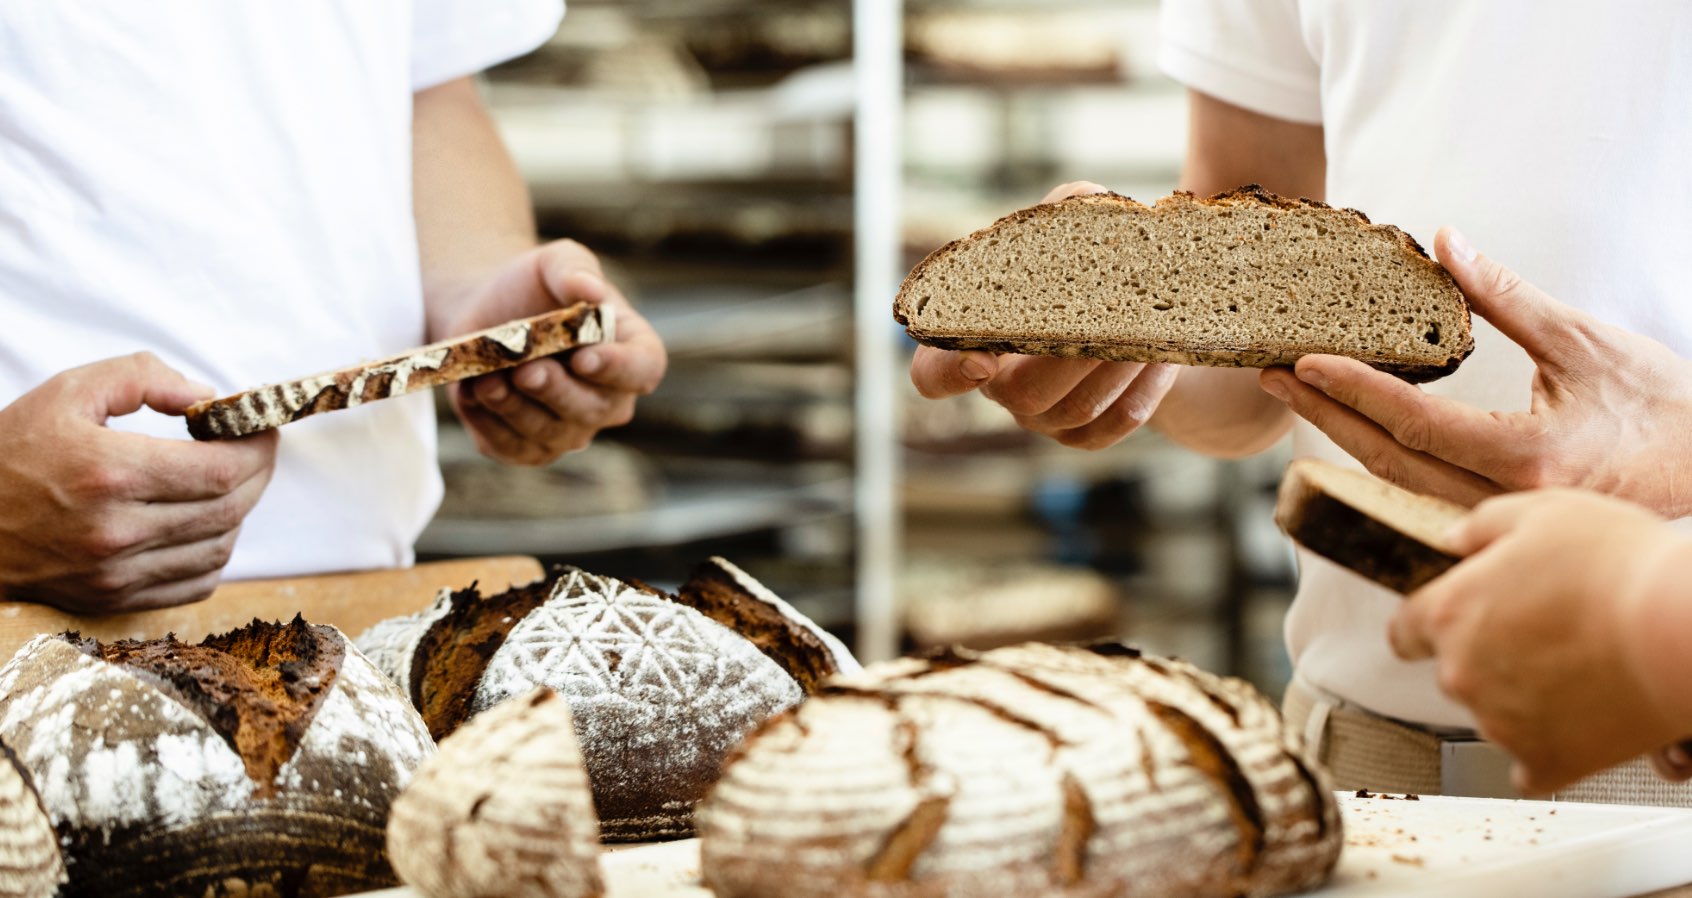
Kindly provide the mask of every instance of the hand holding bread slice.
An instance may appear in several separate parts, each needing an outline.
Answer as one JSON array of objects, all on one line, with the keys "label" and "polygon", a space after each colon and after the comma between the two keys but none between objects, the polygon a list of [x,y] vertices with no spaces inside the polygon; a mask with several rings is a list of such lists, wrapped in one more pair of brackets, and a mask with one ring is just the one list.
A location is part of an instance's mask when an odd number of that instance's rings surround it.
[{"label": "hand holding bread slice", "polygon": [[1473,349],[1468,304],[1448,273],[1403,231],[1315,201],[1284,199],[1252,185],[1203,199],[1179,192],[1149,207],[1115,194],[1076,196],[1017,212],[931,254],[906,277],[895,302],[894,316],[918,342],[943,348],[1229,367],[1285,366],[1308,354],[1342,354],[1417,382],[1450,374]]},{"label": "hand holding bread slice", "polygon": [[1445,538],[1446,531],[1469,512],[1465,507],[1434,497],[1416,494],[1368,474],[1308,457],[1291,462],[1281,483],[1274,521],[1296,543],[1387,588],[1407,595],[1452,568],[1462,557]]}]

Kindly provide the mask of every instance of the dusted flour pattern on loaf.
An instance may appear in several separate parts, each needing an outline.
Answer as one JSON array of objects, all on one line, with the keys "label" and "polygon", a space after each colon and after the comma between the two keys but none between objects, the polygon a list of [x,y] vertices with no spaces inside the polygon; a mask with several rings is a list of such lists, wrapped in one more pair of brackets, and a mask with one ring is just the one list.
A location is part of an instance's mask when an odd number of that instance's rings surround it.
[{"label": "dusted flour pattern on loaf", "polygon": [[723,898],[759,896],[799,898],[1064,895],[1267,896],[1315,887],[1331,872],[1341,846],[1337,808],[1325,783],[1282,729],[1274,709],[1244,683],[1211,676],[1182,663],[1116,651],[1025,645],[974,655],[892,662],[831,683],[820,696],[767,724],[742,746],[698,811],[705,883]]},{"label": "dusted flour pattern on loaf", "polygon": [[55,831],[34,789],[10,750],[0,744],[0,898],[43,898],[54,894],[66,878],[65,868]]},{"label": "dusted flour pattern on loaf", "polygon": [[575,715],[606,838],[644,839],[691,835],[692,807],[716,775],[721,761],[751,726],[798,703],[803,696],[795,681],[747,640],[684,605],[617,580],[571,568],[558,582],[549,601],[520,620],[490,659],[475,693],[474,710],[481,710],[543,684],[566,696]]},{"label": "dusted flour pattern on loaf", "polygon": [[894,317],[920,342],[943,348],[1231,367],[1281,367],[1313,352],[1346,355],[1416,382],[1450,374],[1473,349],[1468,303],[1449,274],[1401,229],[1371,223],[1362,213],[1309,200],[1286,199],[1251,185],[1203,199],[1181,191],[1150,206],[1113,194],[1079,196],[1022,210],[930,254],[908,274],[894,303]]},{"label": "dusted flour pattern on loaf", "polygon": [[[172,640],[104,645],[69,634],[38,636],[0,670],[0,730],[29,774],[65,849],[69,880],[65,895],[243,894],[330,895],[391,885],[395,882],[382,850],[382,829],[391,800],[433,745],[421,720],[392,684],[330,627],[312,627],[297,619],[291,626],[259,624],[190,647]],[[248,698],[234,685],[225,693],[200,661],[215,641],[245,638],[254,678],[310,697],[298,711]],[[254,739],[246,724],[280,720],[274,741]],[[284,660],[289,645],[310,646],[309,658]],[[197,658],[171,670],[173,655],[198,652]],[[104,660],[126,654],[153,669]],[[255,781],[254,770],[274,771]]]},{"label": "dusted flour pattern on loaf", "polygon": [[604,891],[598,866],[598,830],[587,777],[567,703],[550,690],[540,689],[490,708],[447,738],[395,802],[387,829],[390,858],[401,879],[431,898],[593,898]]},{"label": "dusted flour pattern on loaf", "polygon": [[613,306],[577,305],[422,347],[393,357],[286,382],[263,386],[238,394],[196,403],[185,412],[191,435],[198,440],[230,439],[274,428],[309,415],[351,407],[473,377],[551,355],[577,346],[616,340]]},{"label": "dusted flour pattern on loaf", "polygon": [[603,840],[642,841],[691,835],[693,807],[719,773],[724,756],[755,726],[798,703],[812,686],[835,673],[860,669],[845,647],[738,568],[719,558],[702,564],[682,589],[683,600],[645,586],[568,567],[555,567],[547,578],[484,597],[474,588],[443,594],[423,613],[380,623],[361,636],[358,642],[408,693],[436,738],[445,738],[473,716],[540,685],[557,691],[570,704],[591,782]]}]

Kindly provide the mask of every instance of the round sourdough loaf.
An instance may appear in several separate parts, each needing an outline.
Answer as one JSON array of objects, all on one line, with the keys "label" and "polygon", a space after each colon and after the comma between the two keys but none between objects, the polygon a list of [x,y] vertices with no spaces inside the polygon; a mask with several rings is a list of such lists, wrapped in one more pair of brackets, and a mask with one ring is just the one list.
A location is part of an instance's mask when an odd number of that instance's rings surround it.
[{"label": "round sourdough loaf", "polygon": [[396,883],[383,851],[383,830],[392,798],[434,746],[420,718],[391,683],[331,627],[312,626],[297,618],[288,625],[261,622],[190,645],[171,638],[104,644],[69,633],[32,639],[0,672],[0,732],[29,773],[64,848],[68,878],[63,894],[92,896],[231,895],[320,896],[384,887]]},{"label": "round sourdough loaf", "polygon": [[26,773],[19,767],[15,756],[6,745],[0,744],[0,898],[43,898],[53,895],[66,878],[65,869],[57,835]]},{"label": "round sourdough loaf", "polygon": [[474,588],[441,594],[431,608],[412,616],[380,623],[359,638],[360,645],[408,691],[436,739],[448,736],[474,714],[543,685],[567,699],[576,724],[605,841],[642,841],[691,835],[693,807],[720,771],[723,758],[756,724],[798,703],[809,688],[837,671],[858,669],[842,646],[730,564],[713,558],[683,587],[684,601],[643,585],[560,566],[543,580],[484,597]]},{"label": "round sourdough loaf", "polygon": [[1265,896],[1314,887],[1329,874],[1342,847],[1337,807],[1326,784],[1283,730],[1276,710],[1244,682],[1212,676],[1178,661],[1142,657],[1121,647],[1086,649],[1027,644],[984,653],[898,661],[833,681],[818,698],[769,722],[739,749],[699,811],[704,881],[720,898],[1092,895]]},{"label": "round sourdough loaf", "polygon": [[567,703],[551,690],[542,688],[505,702],[474,718],[440,743],[438,754],[424,763],[394,803],[387,830],[389,854],[400,879],[432,898],[597,898],[604,890],[598,867],[598,830],[587,778]]}]

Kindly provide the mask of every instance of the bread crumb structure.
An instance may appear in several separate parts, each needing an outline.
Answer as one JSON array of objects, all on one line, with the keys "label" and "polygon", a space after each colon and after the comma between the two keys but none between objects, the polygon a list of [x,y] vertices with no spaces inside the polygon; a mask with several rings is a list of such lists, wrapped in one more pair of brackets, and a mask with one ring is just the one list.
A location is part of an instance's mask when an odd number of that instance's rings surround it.
[{"label": "bread crumb structure", "polygon": [[69,880],[62,895],[135,896],[158,894],[320,896],[384,887],[396,883],[383,851],[382,831],[392,799],[433,745],[420,718],[394,686],[331,627],[312,626],[297,618],[289,625],[259,622],[193,645],[167,639],[102,643],[70,634],[37,636],[0,671],[0,732],[30,775],[64,848]]},{"label": "bread crumb structure", "polygon": [[818,697],[766,724],[740,748],[699,810],[704,881],[720,898],[1087,895],[1267,896],[1315,887],[1329,876],[1342,845],[1337,805],[1323,777],[1286,732],[1275,709],[1245,682],[1210,675],[1180,661],[1140,656],[1121,647],[1067,648],[1028,644],[985,652],[896,661],[832,681]]},{"label": "bread crumb structure", "polygon": [[598,864],[598,830],[587,777],[567,703],[553,691],[543,688],[504,702],[473,719],[440,743],[439,752],[424,764],[394,804],[387,831],[389,854],[401,879],[431,898],[594,898],[604,891]]},{"label": "bread crumb structure", "polygon": [[[791,607],[768,604],[742,582],[735,596],[727,569],[713,565],[715,599],[698,597],[706,588],[693,582],[685,588],[710,615],[649,587],[562,566],[542,580],[485,597],[475,589],[443,593],[432,607],[413,616],[377,624],[359,640],[396,680],[405,684],[433,735],[443,739],[476,714],[541,685],[555,690],[570,703],[589,774],[602,837],[608,841],[640,841],[691,836],[693,807],[719,773],[724,756],[757,724],[799,702],[805,693],[801,683],[819,682],[843,663],[821,637],[802,643],[788,624],[814,636],[815,624],[790,622]],[[712,618],[720,615],[725,621],[745,623],[760,643]],[[845,663],[857,666],[835,641]]]},{"label": "bread crumb structure", "polygon": [[894,316],[917,341],[944,348],[1232,367],[1289,366],[1304,354],[1343,354],[1411,380],[1430,380],[1452,372],[1473,349],[1468,304],[1449,273],[1403,231],[1315,201],[1286,199],[1251,185],[1204,199],[1180,192],[1147,206],[1114,194],[1080,196],[1023,210],[933,252],[908,275],[895,302]]}]

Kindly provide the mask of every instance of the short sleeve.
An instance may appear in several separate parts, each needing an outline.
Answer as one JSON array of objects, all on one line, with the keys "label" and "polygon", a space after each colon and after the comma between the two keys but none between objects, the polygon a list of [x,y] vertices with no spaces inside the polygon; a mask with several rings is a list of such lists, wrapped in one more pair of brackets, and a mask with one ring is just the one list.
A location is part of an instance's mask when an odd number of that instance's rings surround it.
[{"label": "short sleeve", "polygon": [[540,47],[556,30],[564,12],[564,0],[414,0],[413,9],[411,60],[412,90],[420,90],[482,70]]},{"label": "short sleeve", "polygon": [[1308,124],[1321,124],[1320,68],[1302,34],[1297,0],[1165,0],[1161,5],[1159,64],[1166,73],[1188,87],[1258,113]]}]

